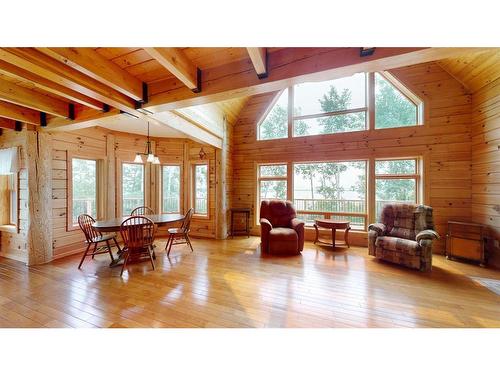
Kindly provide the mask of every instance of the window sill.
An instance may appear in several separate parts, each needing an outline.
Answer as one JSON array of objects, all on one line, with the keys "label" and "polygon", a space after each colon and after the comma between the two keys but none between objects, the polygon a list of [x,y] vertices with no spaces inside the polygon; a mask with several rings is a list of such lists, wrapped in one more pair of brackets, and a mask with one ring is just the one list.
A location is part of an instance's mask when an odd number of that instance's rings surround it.
[{"label": "window sill", "polygon": [[0,225],[0,232],[18,233],[17,226],[15,225]]}]

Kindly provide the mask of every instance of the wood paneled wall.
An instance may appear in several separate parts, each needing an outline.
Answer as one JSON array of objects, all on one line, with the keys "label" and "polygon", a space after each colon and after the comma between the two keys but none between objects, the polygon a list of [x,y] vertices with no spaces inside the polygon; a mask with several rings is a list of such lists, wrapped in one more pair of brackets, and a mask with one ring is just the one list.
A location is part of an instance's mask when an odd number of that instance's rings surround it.
[{"label": "wood paneled wall", "polygon": [[475,222],[481,223],[487,226],[488,236],[487,245],[490,255],[489,263],[500,268],[500,248],[499,244],[500,238],[500,78],[494,81],[483,87],[472,95],[473,112],[472,117],[472,217]]},{"label": "wood paneled wall", "polygon": [[[425,101],[425,124],[421,126],[393,129],[389,129],[263,141],[256,141],[256,123],[263,113],[273,97],[273,93],[265,94],[252,97],[242,111],[234,129],[234,170],[233,205],[237,207],[253,207],[251,222],[253,233],[258,234],[254,216],[257,202],[256,191],[256,164],[268,162],[292,162],[301,161],[358,159],[372,157],[398,157],[422,155],[425,161],[424,172],[425,192],[424,203],[434,206],[434,216],[436,227],[442,238],[435,246],[435,252],[443,252],[445,247],[446,224],[448,220],[471,220],[471,97],[463,86],[446,72],[436,63],[426,63],[393,70],[390,72]],[[366,245],[366,233],[352,234],[357,242]]]},{"label": "wood paneled wall", "polygon": [[27,242],[28,216],[28,185],[26,165],[26,129],[20,132],[4,129],[0,139],[0,148],[8,148],[16,146],[20,148],[20,168],[18,185],[19,189],[18,194],[18,218],[19,228],[18,232],[10,232],[4,231],[0,232],[0,256],[11,258],[27,263],[28,259]]}]

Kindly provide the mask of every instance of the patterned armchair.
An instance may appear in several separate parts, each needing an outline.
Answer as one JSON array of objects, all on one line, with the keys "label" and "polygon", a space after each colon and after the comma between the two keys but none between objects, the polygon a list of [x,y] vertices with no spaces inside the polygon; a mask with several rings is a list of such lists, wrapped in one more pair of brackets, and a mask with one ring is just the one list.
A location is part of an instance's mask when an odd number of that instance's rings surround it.
[{"label": "patterned armchair", "polygon": [[439,238],[438,233],[434,231],[434,227],[432,213],[432,207],[423,205],[405,204],[389,204],[384,206],[381,215],[379,223],[369,225],[368,241],[369,247],[369,254],[377,258],[403,265],[423,271],[430,271],[432,267],[432,241]]}]

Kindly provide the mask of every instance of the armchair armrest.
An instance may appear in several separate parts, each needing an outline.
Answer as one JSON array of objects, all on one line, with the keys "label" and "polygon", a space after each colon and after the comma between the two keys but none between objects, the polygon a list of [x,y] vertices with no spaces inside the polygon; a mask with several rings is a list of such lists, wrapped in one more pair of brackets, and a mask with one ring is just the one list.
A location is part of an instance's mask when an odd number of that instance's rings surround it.
[{"label": "armchair armrest", "polygon": [[372,230],[376,232],[378,237],[382,235],[386,232],[386,226],[382,223],[375,223],[369,225],[368,230]]},{"label": "armchair armrest", "polygon": [[431,240],[438,239],[440,238],[439,234],[435,231],[430,229],[425,229],[427,230],[420,231],[416,236],[416,241],[419,242],[422,240]]},{"label": "armchair armrest", "polygon": [[260,220],[261,230],[267,232],[269,232],[273,227],[269,220],[264,218],[261,218]]},{"label": "armchair armrest", "polygon": [[260,219],[261,231],[261,251],[264,252],[269,252],[269,234],[272,229],[272,225],[268,219],[262,218]]},{"label": "armchair armrest", "polygon": [[291,228],[298,232],[298,231],[304,228],[305,222],[297,218],[293,218],[291,221],[290,226],[291,224]]},{"label": "armchair armrest", "polygon": [[292,228],[293,229],[297,232],[298,238],[298,251],[300,252],[303,250],[305,237],[304,233],[305,229],[304,231],[305,222],[297,218],[293,218],[290,224]]}]

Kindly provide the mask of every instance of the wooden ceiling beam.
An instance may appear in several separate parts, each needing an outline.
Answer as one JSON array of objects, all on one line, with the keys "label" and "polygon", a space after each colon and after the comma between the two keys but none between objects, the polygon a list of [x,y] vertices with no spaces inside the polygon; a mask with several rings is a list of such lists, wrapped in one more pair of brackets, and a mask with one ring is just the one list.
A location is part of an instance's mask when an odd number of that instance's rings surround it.
[{"label": "wooden ceiling beam", "polygon": [[222,139],[213,134],[200,126],[170,111],[165,112],[157,113],[151,117],[158,121],[163,125],[167,124],[166,125],[185,134],[196,141],[210,145],[220,149],[222,148]]},{"label": "wooden ceiling beam", "polygon": [[69,103],[48,96],[1,79],[0,80],[0,99],[4,101],[33,109],[60,117],[66,118],[70,117]]},{"label": "wooden ceiling beam", "polygon": [[144,48],[147,53],[156,60],[182,82],[186,85],[188,89],[195,93],[201,92],[201,72],[186,56],[180,48]]},{"label": "wooden ceiling beam", "polygon": [[1,117],[34,125],[41,125],[41,117],[40,112],[14,104],[8,102],[0,101],[0,117]]},{"label": "wooden ceiling beam", "polygon": [[81,94],[102,102],[110,106],[125,110],[135,109],[136,105],[136,101],[104,84],[33,48],[0,48],[0,59],[24,69],[67,88],[78,92]]},{"label": "wooden ceiling beam", "polygon": [[15,129],[16,121],[14,120],[0,117],[0,128],[13,130]]},{"label": "wooden ceiling beam", "polygon": [[359,48],[284,48],[268,53],[268,77],[263,79],[257,77],[250,58],[203,71],[202,80],[203,92],[196,94],[170,80],[166,80],[150,84],[149,88],[150,96],[147,104],[142,107],[154,112],[158,112],[231,99],[284,89],[291,85],[311,81],[318,81],[338,78],[348,76],[360,72],[385,70],[437,60],[471,52],[471,50],[483,50],[478,48],[401,48],[377,47],[373,55],[361,57]]},{"label": "wooden ceiling beam", "polygon": [[143,82],[137,78],[104,57],[91,48],[38,48],[36,49],[96,80],[137,101],[141,102],[145,99],[144,94]]},{"label": "wooden ceiling beam", "polygon": [[268,74],[267,69],[267,49],[260,47],[247,47],[247,51],[259,79],[266,78]]},{"label": "wooden ceiling beam", "polygon": [[75,102],[97,110],[102,110],[103,106],[103,103],[87,96],[83,95],[76,91],[67,88],[35,74],[30,71],[26,70],[2,60],[0,60],[0,73],[30,83],[35,87]]}]

